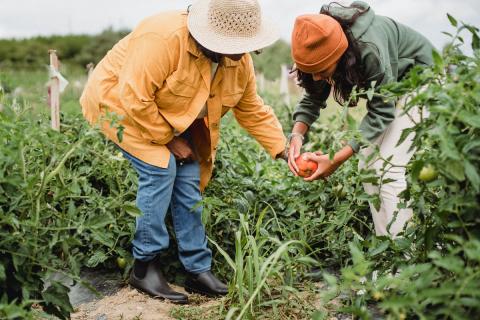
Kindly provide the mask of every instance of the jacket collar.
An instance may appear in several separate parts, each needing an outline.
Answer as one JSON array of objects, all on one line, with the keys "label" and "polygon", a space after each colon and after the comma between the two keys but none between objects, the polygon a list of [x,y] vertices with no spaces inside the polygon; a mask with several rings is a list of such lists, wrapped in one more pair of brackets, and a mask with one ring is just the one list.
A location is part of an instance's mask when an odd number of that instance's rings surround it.
[{"label": "jacket collar", "polygon": [[187,51],[197,58],[199,58],[202,54],[200,50],[197,46],[193,38],[189,33],[188,38],[188,40]]},{"label": "jacket collar", "polygon": [[226,67],[235,67],[239,65],[241,60],[237,61],[234,61],[230,59],[226,58],[224,58],[223,61],[223,65]]},{"label": "jacket collar", "polygon": [[[187,51],[197,58],[199,58],[202,56],[204,56],[200,49],[198,47],[195,41],[191,35],[189,33],[188,40]],[[223,61],[222,65],[226,67],[235,67],[239,65],[241,61],[234,61],[230,59],[224,58]]]}]

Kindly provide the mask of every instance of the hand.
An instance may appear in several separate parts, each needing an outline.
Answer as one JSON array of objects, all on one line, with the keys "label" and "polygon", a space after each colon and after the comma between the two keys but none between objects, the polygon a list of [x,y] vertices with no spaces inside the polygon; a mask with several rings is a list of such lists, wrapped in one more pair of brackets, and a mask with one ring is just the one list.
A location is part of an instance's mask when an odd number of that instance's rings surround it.
[{"label": "hand", "polygon": [[314,153],[309,153],[305,154],[305,160],[310,160],[316,162],[318,166],[317,170],[309,177],[303,179],[309,182],[320,179],[326,179],[333,173],[334,173],[341,163],[335,161],[330,159],[328,155],[324,155],[322,151],[318,151]]},{"label": "hand", "polygon": [[193,151],[188,142],[186,139],[179,137],[175,137],[165,146],[172,152],[174,156],[177,160],[193,160],[195,159]]},{"label": "hand", "polygon": [[303,144],[303,140],[301,136],[295,135],[291,137],[289,149],[288,152],[288,165],[292,173],[296,176],[298,176],[298,171],[299,171],[298,167],[296,163],[296,159],[300,156],[300,152]]}]

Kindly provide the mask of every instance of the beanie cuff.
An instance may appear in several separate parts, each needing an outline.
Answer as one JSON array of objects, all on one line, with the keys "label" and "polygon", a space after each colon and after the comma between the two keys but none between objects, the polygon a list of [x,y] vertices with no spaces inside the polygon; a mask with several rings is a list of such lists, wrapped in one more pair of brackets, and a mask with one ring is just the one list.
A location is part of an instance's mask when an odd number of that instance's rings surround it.
[{"label": "beanie cuff", "polygon": [[312,64],[305,64],[300,61],[297,57],[294,57],[295,62],[299,70],[306,73],[317,73],[322,71],[327,70],[333,65],[338,62],[338,61],[345,52],[348,47],[348,41],[345,34],[342,32],[339,42],[337,46],[328,56],[321,60]]}]

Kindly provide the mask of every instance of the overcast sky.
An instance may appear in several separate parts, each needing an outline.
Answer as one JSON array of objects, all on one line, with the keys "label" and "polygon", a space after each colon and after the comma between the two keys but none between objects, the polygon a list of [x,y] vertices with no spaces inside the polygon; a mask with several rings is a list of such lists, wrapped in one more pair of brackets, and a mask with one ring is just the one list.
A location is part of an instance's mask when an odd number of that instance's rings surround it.
[{"label": "overcast sky", "polygon": [[[186,8],[193,0],[21,0],[0,0],[0,38],[27,37],[38,35],[64,34],[71,33],[97,33],[111,25],[114,29],[125,28],[133,28],[142,18],[163,10],[180,9]],[[369,0],[368,2],[377,14],[385,15],[410,26],[424,34],[439,48],[447,41],[440,31],[451,31],[446,16],[447,11],[460,20],[480,27],[480,0]],[[288,41],[295,16],[302,14],[318,12],[321,5],[330,2],[322,0],[259,0],[266,15],[276,22],[284,39]],[[338,1],[348,5],[351,1]]]}]

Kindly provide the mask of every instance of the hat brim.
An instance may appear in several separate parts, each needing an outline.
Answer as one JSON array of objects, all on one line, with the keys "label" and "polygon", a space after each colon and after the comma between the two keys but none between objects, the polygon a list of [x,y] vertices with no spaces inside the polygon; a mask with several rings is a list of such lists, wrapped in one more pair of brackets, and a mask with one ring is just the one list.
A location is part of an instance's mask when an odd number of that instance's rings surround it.
[{"label": "hat brim", "polygon": [[223,54],[242,54],[259,50],[272,44],[279,39],[278,31],[274,24],[262,17],[262,22],[257,33],[250,37],[240,36],[229,36],[221,34],[215,31],[209,24],[208,18],[209,0],[199,0],[190,7],[187,24],[190,34],[203,46],[212,51]]}]

